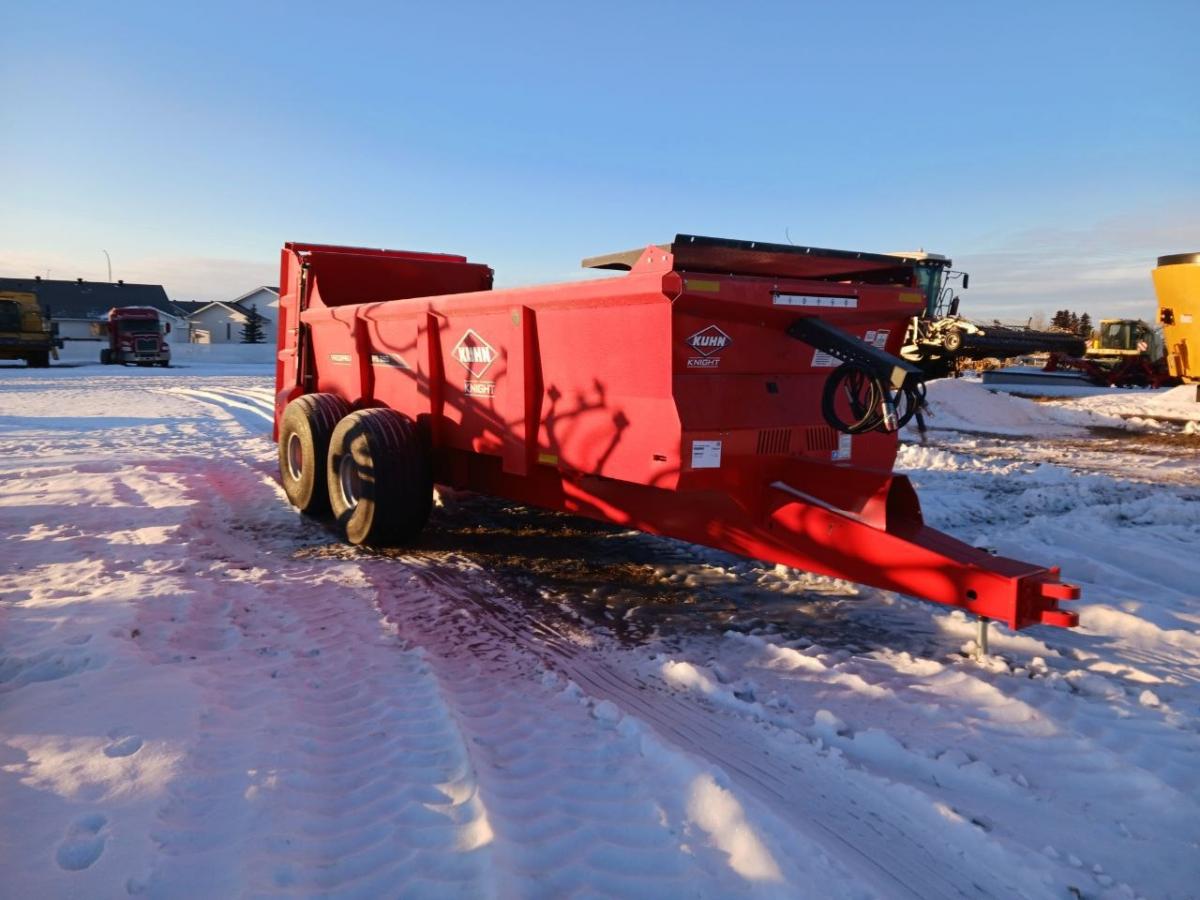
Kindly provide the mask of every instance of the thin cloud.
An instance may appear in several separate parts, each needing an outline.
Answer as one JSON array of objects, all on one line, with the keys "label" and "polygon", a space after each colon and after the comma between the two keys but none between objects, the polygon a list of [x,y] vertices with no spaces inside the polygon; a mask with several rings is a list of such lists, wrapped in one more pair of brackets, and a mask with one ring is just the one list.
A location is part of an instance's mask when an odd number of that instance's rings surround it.
[{"label": "thin cloud", "polygon": [[959,255],[954,263],[971,274],[971,290],[964,296],[962,312],[970,318],[983,320],[1020,321],[1040,314],[1049,316],[1061,308],[1090,313],[1094,319],[1106,317],[1136,317],[1153,319],[1156,306],[1151,274],[1159,255],[1200,250],[1200,217],[1189,210],[1118,216],[1084,229],[1032,228],[997,238],[990,247]]}]

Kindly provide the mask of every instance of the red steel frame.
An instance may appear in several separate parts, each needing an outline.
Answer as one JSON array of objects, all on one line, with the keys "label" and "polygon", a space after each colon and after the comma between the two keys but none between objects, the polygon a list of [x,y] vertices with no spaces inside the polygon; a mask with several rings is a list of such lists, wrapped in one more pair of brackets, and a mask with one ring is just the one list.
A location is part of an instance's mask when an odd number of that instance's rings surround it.
[{"label": "red steel frame", "polygon": [[898,283],[881,256],[758,255],[678,244],[648,247],[622,276],[537,287],[491,290],[492,270],[458,256],[287,243],[282,251],[276,427],[288,402],[311,390],[338,394],[357,408],[387,406],[429,423],[436,482],[591,517],[947,604],[1019,628],[1035,624],[1074,626],[1079,617],[1058,605],[1080,595],[1051,568],[991,555],[924,525],[916,493],[905,476],[892,474],[898,440],[894,432],[842,436],[826,425],[820,409],[821,388],[836,363],[785,333],[799,316],[816,315],[896,355],[906,323],[923,299],[913,284]]}]

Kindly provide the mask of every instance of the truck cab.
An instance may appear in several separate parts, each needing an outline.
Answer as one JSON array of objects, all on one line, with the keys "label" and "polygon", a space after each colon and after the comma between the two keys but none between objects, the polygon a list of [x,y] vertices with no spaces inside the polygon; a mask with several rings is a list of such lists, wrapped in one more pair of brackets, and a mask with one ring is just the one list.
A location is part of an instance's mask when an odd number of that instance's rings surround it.
[{"label": "truck cab", "polygon": [[100,332],[108,337],[108,346],[101,349],[101,364],[112,364],[148,366],[157,365],[164,367],[170,365],[170,348],[164,337],[170,332],[170,323],[162,321],[158,310],[152,307],[122,307],[111,309]]}]

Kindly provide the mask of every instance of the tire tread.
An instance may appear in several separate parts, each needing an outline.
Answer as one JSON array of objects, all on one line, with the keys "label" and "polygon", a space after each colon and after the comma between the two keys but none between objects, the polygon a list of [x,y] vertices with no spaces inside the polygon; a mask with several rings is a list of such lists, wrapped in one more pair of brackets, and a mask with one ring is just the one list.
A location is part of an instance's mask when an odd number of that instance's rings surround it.
[{"label": "tire tread", "polygon": [[[339,396],[328,393],[314,393],[300,396],[289,403],[281,419],[279,439],[279,463],[281,480],[290,502],[306,514],[319,515],[329,511],[329,502],[325,472],[330,440],[338,423],[350,413],[350,405]],[[306,447],[302,477],[297,481],[290,477],[287,462],[287,446],[291,433],[298,433]]]},{"label": "tire tread", "polygon": [[[376,408],[351,413],[339,426],[332,439],[327,469],[328,491],[332,498],[332,508],[351,543],[385,546],[410,543],[421,533],[429,517],[432,506],[432,478],[428,447],[418,426],[412,419],[392,409]],[[357,507],[348,510],[337,495],[337,475],[335,460],[352,450],[351,445],[360,435],[365,441],[372,468],[372,496],[361,498]]]}]

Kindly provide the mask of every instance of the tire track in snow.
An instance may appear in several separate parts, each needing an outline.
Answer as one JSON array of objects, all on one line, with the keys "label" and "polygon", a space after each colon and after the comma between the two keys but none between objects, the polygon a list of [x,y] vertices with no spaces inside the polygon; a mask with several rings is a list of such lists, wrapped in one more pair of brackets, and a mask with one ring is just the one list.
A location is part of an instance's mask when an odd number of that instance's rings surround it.
[{"label": "tire track in snow", "polygon": [[273,407],[262,402],[256,397],[247,397],[245,392],[227,388],[203,390],[199,389],[170,387],[157,390],[161,393],[172,394],[185,397],[219,410],[233,418],[245,429],[255,435],[262,434],[265,424],[272,424],[274,420]]},{"label": "tire track in snow", "polygon": [[[502,642],[519,647],[572,680],[593,697],[611,702],[644,724],[681,751],[714,764],[808,840],[815,841],[860,878],[865,877],[881,894],[926,897],[1049,895],[1037,866],[1018,860],[980,834],[958,834],[954,840],[975,842],[978,855],[967,868],[944,834],[946,823],[931,807],[929,819],[910,806],[893,805],[868,779],[797,748],[773,747],[758,728],[739,719],[622,673],[596,652],[584,650],[551,625],[531,619],[519,605],[510,603],[479,569],[465,575],[471,564],[457,561],[454,567],[427,563],[418,575],[431,588],[464,608],[476,610],[482,626]],[[992,883],[981,886],[977,879],[980,868],[988,868]]]},{"label": "tire track in snow", "polygon": [[221,393],[238,398],[242,398],[271,412],[273,417],[274,405],[274,391],[269,388],[250,388],[226,386],[221,389]]},{"label": "tire track in snow", "polygon": [[161,813],[154,837],[161,849],[158,866],[129,883],[133,892],[219,896],[286,893],[371,896],[392,892],[401,884],[407,896],[487,895],[500,879],[491,867],[485,810],[480,806],[465,746],[419,653],[402,647],[371,612],[370,593],[355,587],[356,567],[291,560],[289,532],[304,528],[286,507],[278,507],[269,484],[245,467],[215,467],[195,474],[196,509],[189,524],[196,587],[181,605],[142,617],[146,635],[159,635],[155,650],[191,665],[206,700],[197,742]]},{"label": "tire track in snow", "polygon": [[[695,868],[702,867],[702,897],[748,892],[792,897],[802,884],[823,896],[862,896],[862,880],[764,811],[744,810],[736,795],[714,783],[708,764],[660,743],[633,718],[627,719],[585,680],[565,682],[508,631],[497,633],[494,618],[481,619],[481,607],[466,606],[438,572],[404,559],[363,563],[377,587],[381,608],[402,634],[422,647],[476,753],[480,781],[497,835],[497,851],[515,877],[507,892],[514,896],[559,896],[578,891],[609,896],[675,896],[697,892]],[[732,843],[723,829],[738,820],[738,837]],[[709,817],[706,807],[716,796],[721,812]],[[476,573],[456,571],[449,577],[468,578]]]},{"label": "tire track in snow", "polygon": [[[196,473],[192,493],[197,503],[187,527],[196,591],[141,621],[152,651],[191,665],[206,700],[197,743],[160,814],[154,836],[161,850],[155,869],[130,881],[131,890],[148,893],[376,895],[402,889],[405,896],[556,896],[579,891],[595,895],[722,896],[748,889],[769,896],[791,896],[797,884],[817,878],[827,896],[862,895],[855,878],[813,851],[802,866],[787,860],[791,848],[748,836],[736,799],[695,765],[666,789],[660,769],[643,759],[641,734],[626,729],[557,678],[553,685],[520,647],[497,642],[462,619],[441,594],[417,587],[396,598],[391,587],[411,570],[400,562],[387,562],[384,588],[364,579],[362,563],[291,556],[301,537],[323,536],[280,503],[274,483],[241,466],[222,465]],[[383,610],[398,623],[384,628]]]},{"label": "tire track in snow", "polygon": [[[745,702],[735,716],[662,691],[662,686],[628,674],[628,658],[607,661],[597,629],[589,629],[589,647],[494,590],[480,590],[490,576],[464,577],[455,565],[433,568],[448,593],[491,609],[488,626],[539,653],[596,697],[606,697],[660,730],[683,750],[706,756],[744,784],[758,784],[766,801],[794,812],[797,827],[811,835],[822,826],[852,854],[863,852],[899,876],[915,894],[930,896],[938,887],[920,882],[930,870],[948,869],[943,878],[970,895],[1046,895],[1053,880],[1070,884],[1075,875],[1049,872],[1043,846],[1069,847],[1092,865],[1112,865],[1134,884],[1148,880],[1147,867],[1104,855],[1087,838],[1105,836],[1104,822],[1090,822],[1096,793],[1113,795],[1104,807],[1114,829],[1143,833],[1165,818],[1177,823],[1178,840],[1160,848],[1160,860],[1184,859],[1191,828],[1195,777],[1188,763],[1195,734],[1163,728],[1156,715],[1133,705],[1138,723],[1115,730],[1110,705],[1066,689],[1067,680],[1043,683],[1003,678],[995,685],[964,659],[950,666],[924,661],[922,679],[909,688],[893,682],[894,694],[879,712],[921,721],[923,708],[934,702],[950,708],[940,715],[964,724],[963,747],[976,750],[978,763],[959,773],[956,764],[910,750],[887,734],[887,720],[868,719],[860,742],[853,731],[824,737],[867,770],[859,772],[775,738],[825,731]],[[1038,789],[1030,790],[1020,770],[1007,777],[988,768],[990,740],[1010,742]],[[1011,727],[1010,716],[1021,709],[1035,717],[1028,735]],[[736,664],[725,648],[699,646],[684,649],[717,654],[722,666]],[[829,682],[784,686],[784,695],[803,696],[804,688],[829,688]],[[943,729],[937,755],[957,745],[953,730]],[[1154,758],[1135,749],[1142,734],[1154,740],[1145,751],[1170,752]],[[931,664],[942,674],[929,685],[941,684],[941,690],[925,691]],[[1089,821],[1089,833],[1077,835],[1076,820]],[[997,823],[989,797],[1005,811]],[[879,887],[887,896],[897,893],[894,885]],[[1047,793],[1060,799],[1049,807]]]}]

